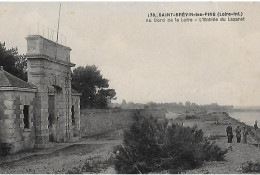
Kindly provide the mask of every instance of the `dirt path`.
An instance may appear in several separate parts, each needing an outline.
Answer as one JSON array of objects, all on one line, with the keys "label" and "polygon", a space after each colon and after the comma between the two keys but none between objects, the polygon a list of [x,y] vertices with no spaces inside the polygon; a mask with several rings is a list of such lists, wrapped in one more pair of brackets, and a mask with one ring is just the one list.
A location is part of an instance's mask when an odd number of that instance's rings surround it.
[{"label": "dirt path", "polygon": [[208,162],[200,168],[191,170],[184,173],[201,174],[209,173],[211,174],[240,173],[242,173],[241,168],[241,164],[246,161],[255,160],[260,157],[260,149],[252,144],[258,143],[257,142],[252,135],[248,135],[248,143],[236,143],[236,138],[233,139],[233,143],[227,143],[226,130],[227,124],[231,122],[232,124],[232,128],[235,129],[237,125],[243,126],[246,124],[241,123],[225,114],[213,114],[209,115],[197,115],[200,117],[197,119],[185,119],[185,117],[178,118],[175,122],[181,123],[185,126],[189,126],[196,125],[203,130],[205,136],[214,136],[216,137],[213,141],[219,146],[223,148],[230,148],[232,145],[232,150],[229,149],[227,155],[226,153],[225,161],[217,162]]},{"label": "dirt path", "polygon": [[50,173],[53,174],[60,173],[64,174],[69,172],[72,173],[79,173],[79,171],[84,170],[84,173],[115,173],[113,168],[111,168],[111,163],[109,160],[112,154],[113,150],[115,146],[121,144],[122,140],[122,130],[118,130],[101,136],[84,139],[83,137],[79,142],[73,143],[61,143],[57,144],[52,148],[37,150],[33,150],[29,152],[20,153],[1,158],[0,163],[0,174],[6,174],[35,173],[46,174]]}]

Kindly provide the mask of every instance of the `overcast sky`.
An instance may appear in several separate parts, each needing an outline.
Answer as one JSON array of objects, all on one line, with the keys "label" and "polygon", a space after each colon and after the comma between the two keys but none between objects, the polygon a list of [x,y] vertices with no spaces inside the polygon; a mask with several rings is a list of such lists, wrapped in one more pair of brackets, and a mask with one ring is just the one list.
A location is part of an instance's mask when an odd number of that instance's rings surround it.
[{"label": "overcast sky", "polygon": [[[97,65],[104,77],[110,80],[110,87],[116,90],[118,99],[117,103],[123,100],[136,102],[179,102],[191,101],[200,104],[206,104],[216,102],[220,104],[245,105],[260,105],[260,3],[214,3],[210,2],[196,3],[181,3],[173,2],[163,3],[135,2],[131,3],[107,2],[83,2],[79,3],[62,3],[61,12],[60,31],[63,35],[63,44],[66,36],[66,44],[72,48],[70,60],[78,66]],[[26,54],[26,42],[25,37],[29,34],[37,34],[37,23],[40,23],[40,31],[42,35],[42,26],[46,26],[44,33],[47,38],[48,28],[57,28],[57,24],[59,3],[6,3],[0,2],[0,42],[6,41],[7,47],[17,46],[21,54]],[[146,23],[147,14],[151,12],[221,12],[243,12],[246,22],[214,22],[202,23],[198,22],[188,23]]]}]

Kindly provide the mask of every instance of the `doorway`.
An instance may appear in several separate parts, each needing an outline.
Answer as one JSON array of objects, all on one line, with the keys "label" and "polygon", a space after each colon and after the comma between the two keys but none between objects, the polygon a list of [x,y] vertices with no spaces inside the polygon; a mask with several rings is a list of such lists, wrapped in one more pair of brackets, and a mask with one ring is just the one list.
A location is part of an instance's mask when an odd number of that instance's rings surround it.
[{"label": "doorway", "polygon": [[54,142],[55,140],[55,125],[54,127],[55,121],[55,112],[54,114],[55,106],[54,95],[49,95],[48,102],[48,113],[49,113],[48,117],[48,121],[49,135],[49,140],[50,142]]}]

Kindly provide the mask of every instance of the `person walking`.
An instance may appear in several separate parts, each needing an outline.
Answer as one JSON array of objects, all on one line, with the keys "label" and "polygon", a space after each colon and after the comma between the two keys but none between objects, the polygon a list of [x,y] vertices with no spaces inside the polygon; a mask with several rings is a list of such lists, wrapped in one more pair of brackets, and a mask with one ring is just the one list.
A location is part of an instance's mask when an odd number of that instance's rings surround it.
[{"label": "person walking", "polygon": [[242,133],[243,137],[243,142],[246,143],[247,143],[247,138],[248,132],[245,126],[244,125]]},{"label": "person walking", "polygon": [[257,120],[256,120],[254,125],[254,129],[257,130],[258,128],[257,124]]},{"label": "person walking", "polygon": [[237,139],[237,143],[240,143],[241,139],[241,130],[239,124],[235,130],[236,135]]},{"label": "person walking", "polygon": [[233,133],[231,123],[229,123],[229,125],[226,129],[226,131],[228,139],[228,143],[232,143]]}]

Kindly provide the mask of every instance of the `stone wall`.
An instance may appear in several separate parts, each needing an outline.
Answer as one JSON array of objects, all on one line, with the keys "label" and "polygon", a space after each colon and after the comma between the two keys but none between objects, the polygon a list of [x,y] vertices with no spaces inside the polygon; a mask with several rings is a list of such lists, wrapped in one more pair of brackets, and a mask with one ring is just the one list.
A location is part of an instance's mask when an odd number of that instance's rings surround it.
[{"label": "stone wall", "polygon": [[131,116],[138,112],[141,114],[155,117],[161,119],[165,119],[165,110],[161,109],[142,109],[134,110],[136,109],[131,110],[127,109],[111,109],[93,110],[89,110],[85,109],[81,111],[80,127],[81,137],[82,137],[100,134],[103,133],[117,129],[125,128],[129,126],[132,122],[132,120]]},{"label": "stone wall", "polygon": [[[1,110],[0,121],[0,142],[11,145],[10,150],[10,154],[21,150],[31,149],[34,147],[35,141],[34,114],[34,110],[33,106],[35,97],[35,93],[33,92],[10,91],[0,91],[0,96],[1,102],[0,106]],[[24,105],[28,105],[28,114],[29,118],[28,123],[28,128],[25,127],[23,109],[24,111]]]}]

